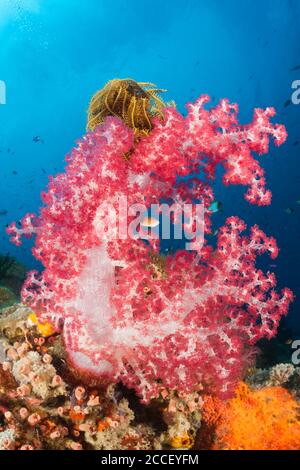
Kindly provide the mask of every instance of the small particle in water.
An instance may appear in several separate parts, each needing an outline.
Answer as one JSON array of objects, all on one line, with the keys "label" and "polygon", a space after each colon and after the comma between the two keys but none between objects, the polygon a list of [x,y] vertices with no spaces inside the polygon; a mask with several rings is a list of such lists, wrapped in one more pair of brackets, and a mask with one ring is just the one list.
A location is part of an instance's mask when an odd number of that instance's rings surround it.
[{"label": "small particle in water", "polygon": [[8,211],[6,209],[2,209],[1,211],[0,209],[0,216],[4,216],[7,215]]},{"label": "small particle in water", "polygon": [[299,142],[297,139],[293,144],[293,146],[298,146]]},{"label": "small particle in water", "polygon": [[12,173],[14,174],[12,175],[17,175],[19,173],[15,170],[14,169]]}]

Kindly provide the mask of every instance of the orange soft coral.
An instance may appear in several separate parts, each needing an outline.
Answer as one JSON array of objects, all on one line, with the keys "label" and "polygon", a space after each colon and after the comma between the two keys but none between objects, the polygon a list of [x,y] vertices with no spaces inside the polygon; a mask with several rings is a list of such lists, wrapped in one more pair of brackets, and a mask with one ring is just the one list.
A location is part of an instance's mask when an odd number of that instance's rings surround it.
[{"label": "orange soft coral", "polygon": [[300,450],[300,434],[299,405],[293,398],[288,391],[281,387],[268,387],[257,390],[251,390],[245,383],[240,383],[238,387],[234,398],[228,401],[226,405],[220,407],[208,399],[204,406],[204,419],[210,424],[215,423],[215,442],[211,447],[216,450]]}]

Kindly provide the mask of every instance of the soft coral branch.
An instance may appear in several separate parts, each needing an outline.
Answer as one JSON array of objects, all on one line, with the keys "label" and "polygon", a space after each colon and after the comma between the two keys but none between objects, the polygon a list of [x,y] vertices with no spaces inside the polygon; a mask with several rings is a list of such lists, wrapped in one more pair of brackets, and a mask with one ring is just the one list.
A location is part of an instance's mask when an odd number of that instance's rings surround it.
[{"label": "soft coral branch", "polygon": [[[159,251],[159,240],[148,244],[138,239],[113,239],[110,235],[114,232],[101,230],[104,223],[103,202],[117,208],[119,197],[126,196],[129,205],[135,203],[150,205],[165,200],[171,200],[179,205],[198,202],[204,206],[205,234],[210,231],[210,205],[214,198],[210,184],[193,178],[186,180],[181,177],[196,171],[212,179],[217,164],[223,165],[225,172],[223,180],[225,184],[241,184],[249,187],[245,197],[251,203],[270,204],[271,194],[265,187],[264,172],[254,155],[268,152],[270,136],[278,146],[284,142],[286,135],[284,126],[270,124],[274,109],[255,110],[253,123],[242,126],[237,121],[238,106],[225,100],[209,110],[204,108],[210,97],[204,95],[189,106],[186,119],[173,108],[166,108],[164,120],[154,119],[151,134],[134,143],[133,134],[120,120],[111,117],[81,140],[68,157],[65,172],[50,180],[47,191],[42,196],[44,204],[39,217],[35,219],[30,215],[24,218],[21,229],[13,225],[7,230],[18,245],[22,235],[36,234],[35,255],[46,268],[40,277],[37,273],[30,273],[22,292],[23,300],[37,310],[41,320],[50,320],[61,328],[70,360],[82,374],[89,374],[101,380],[120,381],[136,390],[145,401],[157,396],[162,386],[184,391],[192,391],[201,386],[222,395],[228,395],[253,359],[253,344],[262,337],[272,338],[275,334],[281,317],[287,313],[293,295],[287,288],[280,294],[275,292],[276,280],[273,273],[264,273],[255,266],[257,256],[267,252],[274,258],[278,252],[275,240],[268,237],[255,225],[248,236],[242,234],[247,225],[236,217],[229,218],[219,232],[216,250],[206,243],[196,252],[181,251],[165,257],[162,266],[158,266],[153,255]],[[185,223],[190,230],[194,227],[195,218]]]}]

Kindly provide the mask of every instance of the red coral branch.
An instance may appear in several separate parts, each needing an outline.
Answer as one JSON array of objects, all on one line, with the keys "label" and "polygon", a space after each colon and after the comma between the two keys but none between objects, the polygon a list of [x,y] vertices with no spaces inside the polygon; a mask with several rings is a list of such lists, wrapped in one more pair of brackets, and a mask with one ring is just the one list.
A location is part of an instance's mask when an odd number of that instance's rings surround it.
[{"label": "red coral branch", "polygon": [[[45,266],[43,274],[30,273],[22,291],[23,300],[38,312],[42,320],[50,320],[62,330],[70,361],[81,371],[103,380],[121,381],[136,390],[145,401],[157,396],[162,386],[184,391],[193,391],[200,385],[221,395],[229,394],[253,358],[253,344],[262,337],[270,338],[275,335],[281,317],[287,313],[293,294],[286,288],[280,295],[274,291],[276,283],[274,273],[264,273],[255,266],[256,257],[267,251],[273,259],[278,251],[275,240],[266,236],[257,226],[252,227],[249,237],[241,234],[246,228],[244,222],[235,217],[230,218],[219,232],[217,249],[204,244],[198,252],[179,251],[166,257],[162,271],[158,271],[151,255],[159,250],[159,239],[147,244],[139,239],[122,239],[115,237],[111,226],[104,228],[105,216],[112,224],[114,209],[118,210],[120,198],[126,196],[128,204],[151,204],[170,199],[181,207],[186,203],[198,202],[204,206],[205,233],[210,231],[210,205],[213,200],[213,192],[209,183],[196,178],[181,180],[193,171],[212,179],[217,164],[223,165],[225,172],[223,180],[225,184],[241,184],[249,187],[245,198],[251,203],[270,204],[271,194],[265,187],[264,172],[254,154],[262,154],[268,151],[270,136],[278,146],[284,142],[286,135],[284,126],[270,124],[274,109],[255,109],[253,123],[242,126],[237,121],[238,106],[223,99],[215,108],[203,109],[209,98],[206,94],[189,106],[186,119],[173,108],[165,109],[165,120],[154,119],[154,130],[134,145],[133,132],[118,119],[110,117],[93,132],[88,133],[68,157],[65,172],[50,180],[47,191],[42,196],[44,205],[38,218],[29,215],[24,218],[20,229],[13,223],[8,230],[13,242],[20,244],[22,235],[36,234],[34,254]],[[197,220],[193,218],[183,226],[192,230]],[[102,210],[105,202],[110,209]],[[123,156],[130,154],[129,161]]]}]

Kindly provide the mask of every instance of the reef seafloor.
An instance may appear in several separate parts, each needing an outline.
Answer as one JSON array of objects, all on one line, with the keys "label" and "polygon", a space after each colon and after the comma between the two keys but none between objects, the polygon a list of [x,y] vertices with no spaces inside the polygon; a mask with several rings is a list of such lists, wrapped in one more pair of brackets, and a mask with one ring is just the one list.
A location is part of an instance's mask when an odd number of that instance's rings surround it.
[{"label": "reef seafloor", "polygon": [[[18,224],[12,223],[7,231],[14,243],[20,246],[23,237],[36,236],[33,254],[44,267],[43,273],[29,272],[7,254],[0,258],[0,450],[148,450],[152,449],[271,450],[300,450],[300,368],[292,364],[288,355],[278,364],[258,354],[259,346],[276,338],[281,320],[287,313],[294,294],[287,288],[277,291],[275,275],[270,271],[264,272],[256,266],[256,257],[267,253],[272,261],[278,254],[276,240],[254,225],[245,236],[246,224],[237,217],[229,217],[215,235],[216,242],[213,246],[205,239],[212,234],[211,218],[216,206],[212,184],[217,164],[224,167],[223,183],[246,186],[246,202],[263,206],[271,204],[271,193],[258,157],[268,152],[271,139],[279,147],[288,137],[283,125],[270,123],[276,112],[273,108],[255,109],[252,124],[240,125],[237,118],[238,107],[225,99],[208,110],[209,96],[203,95],[188,106],[187,117],[178,112],[175,103],[164,103],[159,95],[163,91],[148,83],[138,83],[128,78],[111,81],[92,98],[88,115],[88,132],[67,157],[66,171],[50,179],[47,191],[42,194],[43,206],[38,217],[28,213]],[[130,237],[115,235],[114,212],[125,202],[131,209],[136,205],[145,209],[166,200],[176,201],[173,222],[182,225],[193,248],[163,252],[159,237],[147,238],[148,229],[159,225],[159,219],[144,213],[138,224],[146,229],[137,237],[133,214],[129,212]],[[196,202],[202,209],[182,219],[182,206]],[[198,223],[204,238],[197,238]]]},{"label": "reef seafloor", "polygon": [[0,450],[130,450],[185,449],[272,450],[299,449],[300,437],[299,414],[300,386],[300,368],[288,363],[281,363],[267,369],[251,368],[243,382],[239,383],[233,397],[225,401],[199,391],[190,394],[166,392],[149,404],[143,405],[132,391],[118,384],[100,385],[96,383],[81,383],[74,370],[67,365],[66,353],[60,334],[50,334],[31,321],[34,316],[29,308],[19,303],[2,309],[0,323],[0,352],[1,356],[0,385],[1,418],[0,427]]}]

